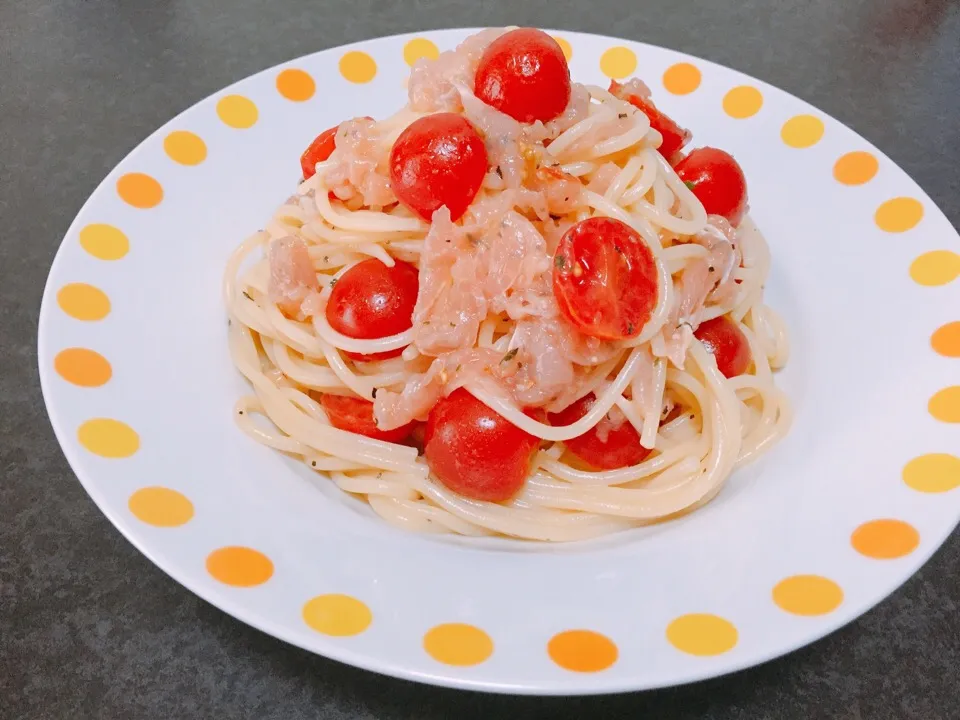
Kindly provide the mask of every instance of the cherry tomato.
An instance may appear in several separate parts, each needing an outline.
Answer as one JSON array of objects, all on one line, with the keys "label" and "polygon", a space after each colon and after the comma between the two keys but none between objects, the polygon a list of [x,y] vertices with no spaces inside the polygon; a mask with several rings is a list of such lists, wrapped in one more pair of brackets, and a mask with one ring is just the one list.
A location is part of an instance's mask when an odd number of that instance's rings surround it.
[{"label": "cherry tomato", "polygon": [[328,159],[335,149],[335,138],[339,126],[334,126],[319,134],[311,143],[302,155],[300,161],[304,180],[308,179],[315,174],[315,165]]},{"label": "cherry tomato", "polygon": [[400,202],[427,221],[431,220],[434,212],[442,206],[447,207],[454,221],[461,217],[476,195],[482,183],[488,164],[484,142],[471,124],[462,116],[452,113],[439,113],[423,117],[415,121],[402,132],[393,146],[390,156],[390,171],[391,187]]},{"label": "cherry tomato", "polygon": [[581,332],[592,337],[609,340],[621,340],[637,336],[650,317],[658,299],[658,279],[654,256],[637,232],[619,220],[601,217],[591,217],[572,226],[561,238],[554,257],[553,291],[562,314]]},{"label": "cherry tomato", "polygon": [[723,216],[734,226],[739,225],[747,206],[747,188],[745,176],[740,166],[732,156],[724,151],[710,147],[694,149],[674,167],[677,173],[703,205],[707,213]]},{"label": "cherry tomato", "polygon": [[694,334],[701,342],[707,351],[715,356],[718,368],[725,377],[730,378],[743,374],[748,370],[752,360],[750,348],[747,339],[736,323],[726,316],[721,316],[714,319],[701,323]]},{"label": "cherry tomato", "polygon": [[[409,329],[412,325],[412,316],[419,289],[417,268],[407,263],[398,260],[393,267],[387,267],[378,259],[372,258],[356,264],[340,277],[333,289],[326,307],[326,318],[335,331],[352,338],[373,339],[391,336]],[[367,355],[346,351],[347,356],[356,360],[381,360],[399,356],[404,349],[400,349]]]},{"label": "cherry tomato", "polygon": [[528,477],[533,456],[539,446],[539,439],[516,427],[474,397],[465,388],[460,388],[438,402],[429,415],[425,435],[425,457],[433,473],[449,489],[465,497],[493,502],[501,502],[509,499],[519,491]]},{"label": "cherry tomato", "polygon": [[324,393],[320,398],[320,402],[331,424],[336,428],[379,440],[395,443],[401,443],[409,437],[414,426],[412,422],[395,429],[384,431],[377,428],[373,413],[373,403],[359,398]]},{"label": "cherry tomato", "polygon": [[[651,451],[640,444],[640,436],[630,422],[625,420],[619,427],[609,429],[606,440],[601,440],[596,426],[577,437],[564,441],[567,449],[589,465],[599,470],[609,470],[636,465],[649,455]],[[586,415],[596,401],[595,395],[590,393],[558,413],[549,414],[550,424],[556,426],[571,425]]]},{"label": "cherry tomato", "polygon": [[610,93],[628,102],[645,114],[649,120],[652,128],[656,130],[661,134],[663,139],[659,151],[664,157],[669,158],[678,151],[689,141],[691,134],[680,126],[668,116],[657,109],[651,100],[635,95],[629,95],[623,90],[623,86],[615,80],[612,80],[609,89]]},{"label": "cherry tomato", "polygon": [[561,48],[551,36],[539,29],[521,28],[507,32],[489,45],[480,59],[475,80],[475,93],[481,100],[522,123],[531,123],[537,120],[548,122],[562,113],[568,104],[571,92],[570,72]]}]

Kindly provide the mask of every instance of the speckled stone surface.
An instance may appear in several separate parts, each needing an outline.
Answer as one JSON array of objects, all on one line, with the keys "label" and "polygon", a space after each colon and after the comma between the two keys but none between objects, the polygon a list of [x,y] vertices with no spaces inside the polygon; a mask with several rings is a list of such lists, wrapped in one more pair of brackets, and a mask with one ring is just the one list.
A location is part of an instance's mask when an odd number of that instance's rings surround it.
[{"label": "speckled stone surface", "polygon": [[43,284],[54,253],[73,216],[101,178],[140,140],[169,118],[219,88],[265,67],[311,51],[379,35],[442,27],[525,24],[611,34],[673,47],[734,67],[794,93],[841,120],[878,146],[920,183],[956,226],[960,223],[960,6],[956,0],[561,0],[487,1],[281,0],[0,0],[0,521],[0,718],[337,718],[671,718],[789,719],[960,718],[960,536],[955,534],[918,575],[874,611],[821,642],[767,665],[699,685],[642,694],[576,699],[506,698],[430,688],[380,677],[310,655],[243,625],[197,598],[155,568],[115,531],[84,493],[57,447],[42,404],[36,365],[36,323]]}]

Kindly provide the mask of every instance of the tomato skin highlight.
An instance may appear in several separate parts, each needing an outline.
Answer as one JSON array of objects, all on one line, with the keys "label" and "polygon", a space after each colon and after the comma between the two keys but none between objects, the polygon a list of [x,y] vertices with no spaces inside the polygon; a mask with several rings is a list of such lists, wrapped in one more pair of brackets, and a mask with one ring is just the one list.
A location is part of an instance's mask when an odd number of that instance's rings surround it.
[{"label": "tomato skin highlight", "polygon": [[725,217],[735,227],[739,225],[747,208],[747,186],[745,176],[740,166],[730,154],[722,150],[710,147],[702,147],[692,151],[676,165],[675,169],[680,179],[684,181],[703,205],[707,213]]},{"label": "tomato skin highlight", "polygon": [[[611,470],[640,464],[652,451],[640,445],[640,437],[633,425],[625,419],[619,427],[609,429],[606,442],[601,441],[596,426],[577,437],[564,441],[566,449],[597,470]],[[586,415],[596,401],[596,395],[590,393],[558,413],[549,413],[550,424],[556,426],[564,426],[572,424]]]},{"label": "tomato skin highlight", "polygon": [[652,101],[636,95],[628,94],[623,90],[623,86],[615,80],[612,80],[609,89],[610,93],[628,102],[646,115],[650,122],[652,128],[660,132],[663,139],[658,151],[667,159],[679,151],[691,139],[691,132],[681,127],[667,115],[658,110]]},{"label": "tomato skin highlight", "polygon": [[328,159],[335,149],[336,145],[335,140],[339,124],[322,132],[314,139],[301,156],[300,161],[304,180],[308,179],[315,174],[315,165]]},{"label": "tomato skin highlight", "polygon": [[[412,327],[412,316],[419,289],[419,271],[407,262],[397,261],[393,267],[388,267],[377,258],[370,258],[355,265],[344,273],[333,288],[325,310],[326,318],[331,327],[342,335],[359,339],[375,339],[398,334]],[[366,361],[387,359],[401,355],[404,349],[400,349],[367,355],[353,352],[344,352],[347,356],[355,360]]]},{"label": "tomato skin highlight", "polygon": [[[325,393],[319,396],[319,401],[332,425],[336,428],[386,442],[401,443],[409,437],[414,428],[413,422],[391,430],[384,431],[377,428],[373,413],[373,403],[359,398]],[[311,393],[315,398],[317,393]]]},{"label": "tomato skin highlight", "polygon": [[412,123],[400,134],[391,151],[389,160],[391,187],[400,202],[425,220],[430,221],[434,212],[442,206],[447,206],[453,222],[461,217],[477,194],[487,170],[488,162],[485,144],[475,128],[463,117],[454,113],[438,113],[420,118]]},{"label": "tomato skin highlight", "polygon": [[569,102],[571,91],[570,73],[566,59],[558,43],[548,33],[532,28],[519,28],[508,32],[493,41],[484,52],[478,65],[475,81],[475,95],[486,103],[522,123],[531,123],[537,120],[546,123],[562,113]]},{"label": "tomato skin highlight", "polygon": [[728,379],[745,373],[749,368],[752,361],[752,356],[748,340],[736,323],[724,315],[701,323],[693,335],[704,345],[705,349],[715,357],[719,371]]},{"label": "tomato skin highlight", "polygon": [[513,425],[474,397],[465,388],[459,388],[448,396],[440,400],[429,415],[424,440],[424,455],[434,475],[450,490],[468,498],[492,502],[503,502],[514,496],[523,486],[529,474],[532,459],[540,444],[540,440]]},{"label": "tomato skin highlight", "polygon": [[622,340],[638,336],[656,306],[658,298],[658,272],[653,254],[637,232],[619,220],[595,216],[573,225],[561,238],[554,256],[553,271],[553,291],[562,315],[583,334],[605,340]]}]

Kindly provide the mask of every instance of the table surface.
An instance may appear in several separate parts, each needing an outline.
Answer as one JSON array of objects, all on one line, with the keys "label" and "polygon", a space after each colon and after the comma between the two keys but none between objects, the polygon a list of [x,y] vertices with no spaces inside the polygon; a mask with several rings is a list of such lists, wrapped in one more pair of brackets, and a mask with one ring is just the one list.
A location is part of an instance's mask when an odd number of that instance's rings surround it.
[{"label": "table surface", "polygon": [[667,717],[671,718],[960,718],[960,612],[960,535],[956,534],[912,580],[869,614],[812,646],[755,669],[701,684],[655,692],[595,698],[510,698],[431,688],[373,675],[303,652],[246,626],[197,598],[153,566],[113,529],[78,484],[55,441],[41,399],[36,362],[36,327],[42,288],[55,251],[73,216],[103,176],[141,139],[178,112],[231,82],[301,54],[374,36],[443,27],[519,24],[596,32],[659,44],[728,65],[787,90],[841,120],[883,150],[923,186],[955,226],[960,225],[960,6],[956,0],[593,0],[383,1],[371,0],[163,0],[10,0],[0,3],[0,294],[0,718],[301,718]]}]

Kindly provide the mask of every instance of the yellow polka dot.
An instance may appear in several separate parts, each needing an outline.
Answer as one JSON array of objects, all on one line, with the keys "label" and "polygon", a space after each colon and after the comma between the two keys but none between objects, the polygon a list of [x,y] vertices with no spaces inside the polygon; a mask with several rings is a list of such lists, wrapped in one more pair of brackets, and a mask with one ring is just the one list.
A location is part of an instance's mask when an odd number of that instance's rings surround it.
[{"label": "yellow polka dot", "polygon": [[928,493],[937,493],[946,492],[960,486],[960,458],[950,454],[942,453],[933,453],[920,456],[907,463],[902,472],[903,479],[906,485],[917,491]]},{"label": "yellow polka dot", "polygon": [[756,114],[761,109],[763,102],[763,96],[759,90],[751,86],[739,86],[732,89],[724,96],[722,104],[725,112],[730,116],[736,119],[746,119]]},{"label": "yellow polka dot", "polygon": [[276,86],[278,91],[284,98],[296,102],[305,102],[314,96],[316,88],[315,82],[311,75],[303,70],[290,68],[280,72],[276,79]]},{"label": "yellow polka dot", "polygon": [[426,633],[423,640],[424,649],[437,661],[448,665],[459,666],[472,666],[482,663],[490,657],[493,651],[493,641],[486,632],[472,625],[459,623],[449,623],[436,626]]},{"label": "yellow polka dot", "polygon": [[194,507],[191,501],[180,492],[164,487],[146,487],[138,490],[131,495],[128,502],[128,506],[132,514],[144,523],[158,527],[176,527],[186,524],[194,515]]},{"label": "yellow polka dot", "polygon": [[951,282],[960,275],[960,255],[948,250],[938,250],[925,253],[914,260],[910,268],[910,274],[912,279],[919,284],[925,286],[940,286]]},{"label": "yellow polka dot", "polygon": [[75,319],[86,321],[96,321],[101,320],[107,316],[111,309],[111,304],[107,295],[99,289],[86,283],[71,283],[62,287],[57,294],[57,303],[66,314]]},{"label": "yellow polka dot", "polygon": [[550,658],[559,666],[567,670],[578,672],[596,672],[604,670],[613,665],[618,659],[618,649],[614,642],[602,634],[588,630],[568,630],[551,637],[547,647]]},{"label": "yellow polka dot", "polygon": [[308,626],[320,633],[333,636],[352,636],[362,633],[372,623],[372,613],[367,605],[354,597],[342,594],[327,594],[314,597],[303,606],[302,615],[305,622]]},{"label": "yellow polka dot", "polygon": [[111,225],[98,223],[88,225],[81,229],[79,235],[79,241],[82,248],[91,255],[102,260],[116,260],[125,256],[129,250],[129,241],[126,235],[119,229]]},{"label": "yellow polka dot", "polygon": [[623,46],[615,46],[605,51],[602,55],[600,61],[600,67],[602,72],[608,77],[619,80],[630,76],[635,70],[637,66],[637,57],[633,51]]},{"label": "yellow polka dot", "polygon": [[879,169],[879,162],[873,154],[863,151],[853,151],[841,156],[836,162],[833,170],[834,178],[840,183],[851,186],[864,184],[871,180],[877,173]]},{"label": "yellow polka dot", "polygon": [[339,61],[339,69],[342,76],[347,80],[354,83],[366,83],[371,81],[375,76],[377,72],[377,66],[375,61],[369,54],[359,51],[351,51],[344,54]]},{"label": "yellow polka dot", "polygon": [[916,529],[908,523],[893,519],[878,519],[860,525],[851,535],[851,543],[855,550],[865,556],[875,559],[893,559],[905,556],[914,551],[919,544],[919,535]]},{"label": "yellow polka dot", "polygon": [[117,191],[122,200],[134,207],[141,209],[149,209],[158,206],[163,198],[163,189],[157,180],[150,176],[142,173],[129,173],[120,177],[116,185]]},{"label": "yellow polka dot", "polygon": [[560,36],[553,36],[553,38],[557,43],[560,47],[563,53],[565,58],[568,62],[572,59],[573,51],[572,47],[568,40]]},{"label": "yellow polka dot", "polygon": [[711,614],[687,614],[674,619],[666,628],[666,637],[673,646],[685,653],[700,656],[715,656],[731,650],[738,642],[738,632],[735,626],[724,618]]},{"label": "yellow polka dot", "polygon": [[943,389],[934,394],[928,402],[928,410],[933,417],[943,422],[952,423],[960,423],[960,386],[952,386]]},{"label": "yellow polka dot", "polygon": [[439,49],[433,42],[425,38],[418,37],[411,40],[406,43],[403,50],[404,61],[411,67],[418,59],[425,58],[432,60],[437,58],[439,54]]},{"label": "yellow polka dot", "polygon": [[124,458],[129,457],[136,453],[140,446],[139,435],[130,427],[121,421],[105,418],[96,418],[84,422],[78,429],[78,440],[82,446],[92,453],[107,458]]},{"label": "yellow polka dot", "polygon": [[801,149],[813,146],[822,139],[825,129],[823,121],[812,115],[798,115],[789,119],[781,128],[781,137],[784,143],[793,148]]},{"label": "yellow polka dot", "polygon": [[882,230],[893,233],[904,232],[911,229],[917,225],[923,217],[924,211],[923,205],[917,199],[906,197],[898,197],[884,202],[877,210],[874,217],[877,226]]},{"label": "yellow polka dot", "polygon": [[772,594],[775,604],[785,611],[796,615],[815,616],[827,614],[838,608],[843,599],[843,592],[839,585],[830,579],[816,575],[795,575],[780,581],[773,589]]},{"label": "yellow polka dot", "polygon": [[95,351],[84,348],[69,348],[58,353],[54,360],[54,366],[57,373],[66,381],[82,387],[100,387],[109,381],[112,375],[112,369],[110,363],[101,355]]},{"label": "yellow polka dot", "polygon": [[194,166],[203,162],[207,156],[207,148],[204,141],[197,135],[188,131],[174,131],[164,138],[164,150],[173,161],[183,165]]},{"label": "yellow polka dot", "polygon": [[678,95],[685,95],[693,92],[700,86],[702,77],[700,71],[695,65],[686,62],[682,62],[670,66],[664,73],[662,80],[664,86],[670,93]]},{"label": "yellow polka dot", "polygon": [[263,584],[273,575],[274,569],[272,561],[264,554],[254,549],[241,546],[230,546],[217,549],[210,553],[206,560],[206,568],[209,574],[217,580],[225,584],[238,587],[249,587]]},{"label": "yellow polka dot", "polygon": [[937,353],[946,357],[960,357],[960,322],[955,321],[946,324],[937,329],[933,334],[931,338],[931,345]]},{"label": "yellow polka dot", "polygon": [[258,108],[250,99],[239,95],[228,95],[219,100],[216,107],[217,114],[223,123],[235,129],[247,129],[253,126],[258,120]]}]

